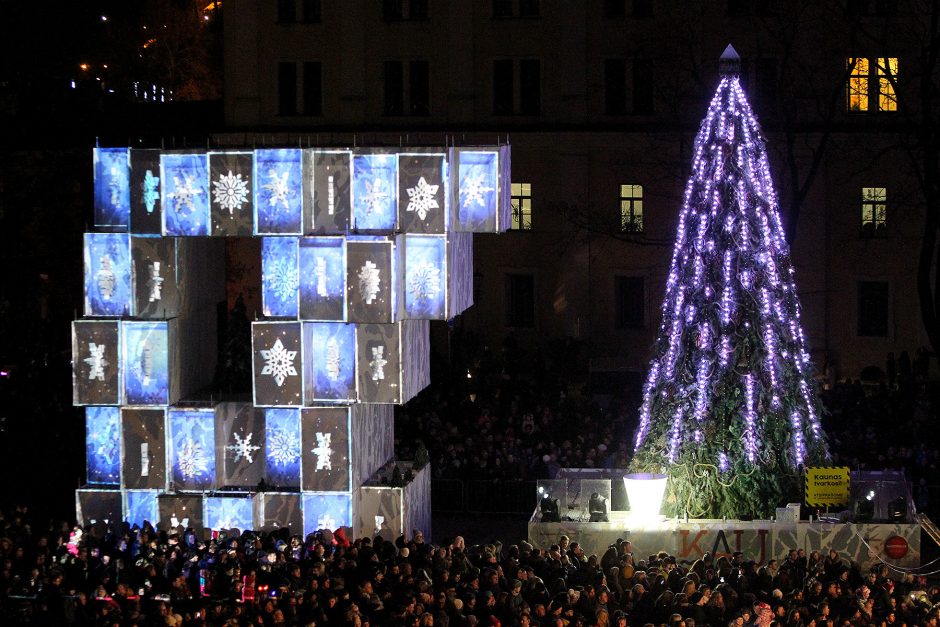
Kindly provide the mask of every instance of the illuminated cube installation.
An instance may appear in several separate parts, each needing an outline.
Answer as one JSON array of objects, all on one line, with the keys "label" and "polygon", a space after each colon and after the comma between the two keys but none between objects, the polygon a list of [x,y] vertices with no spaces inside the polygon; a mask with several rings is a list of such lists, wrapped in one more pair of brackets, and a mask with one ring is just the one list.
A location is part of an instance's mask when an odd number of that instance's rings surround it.
[{"label": "illuminated cube installation", "polygon": [[[421,469],[404,488],[387,486],[394,455],[393,405],[407,402],[429,383],[429,320],[449,320],[473,305],[472,234],[504,232],[510,225],[509,146],[432,148],[287,148],[192,150],[96,148],[94,152],[94,231],[84,234],[84,317],[72,324],[73,403],[85,407],[87,488],[76,491],[76,509],[80,522],[153,524],[164,530],[291,529],[293,534],[347,528],[348,533],[398,535],[415,527],[430,533],[429,468]],[[214,377],[216,307],[224,297],[223,237],[261,237],[261,318],[252,322],[252,398],[250,402],[208,402],[204,393]]]}]

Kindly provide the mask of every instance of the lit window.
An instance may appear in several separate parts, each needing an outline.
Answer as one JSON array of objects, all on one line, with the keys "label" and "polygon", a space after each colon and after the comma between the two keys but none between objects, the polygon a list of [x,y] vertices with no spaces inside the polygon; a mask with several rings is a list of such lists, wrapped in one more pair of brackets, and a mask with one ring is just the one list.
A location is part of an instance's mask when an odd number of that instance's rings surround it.
[{"label": "lit window", "polygon": [[511,188],[512,223],[511,228],[515,230],[531,230],[532,226],[531,219],[532,205],[531,188],[531,184],[527,183],[512,183]]},{"label": "lit window", "polygon": [[848,89],[848,110],[857,112],[868,111],[868,82],[869,78],[868,63],[868,59],[864,58],[848,58],[848,66],[850,70]]},{"label": "lit window", "polygon": [[897,99],[894,82],[898,75],[898,58],[878,58],[877,62],[878,86],[879,99],[878,106],[878,111],[897,111]]},{"label": "lit window", "polygon": [[897,111],[897,96],[895,87],[898,75],[898,57],[880,57],[871,59],[860,57],[847,59],[847,65],[849,72],[847,87],[847,109],[851,112],[892,112]]},{"label": "lit window", "polygon": [[880,187],[862,187],[861,224],[863,234],[872,235],[884,230],[886,223],[886,188]]},{"label": "lit window", "polygon": [[643,189],[642,185],[620,185],[621,229],[626,232],[636,232],[638,233],[643,231]]}]

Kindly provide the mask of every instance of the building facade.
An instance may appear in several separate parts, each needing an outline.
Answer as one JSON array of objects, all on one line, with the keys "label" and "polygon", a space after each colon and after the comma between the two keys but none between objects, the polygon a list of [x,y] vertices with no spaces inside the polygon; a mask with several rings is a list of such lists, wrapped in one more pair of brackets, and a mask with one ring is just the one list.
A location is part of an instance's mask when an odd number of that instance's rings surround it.
[{"label": "building facade", "polygon": [[220,141],[253,145],[423,145],[511,142],[514,227],[509,233],[474,238],[475,305],[464,314],[464,324],[494,343],[511,334],[522,344],[571,336],[584,342],[594,369],[644,372],[660,321],[660,307],[694,137],[718,78],[718,57],[730,42],[742,56],[742,82],[765,131],[782,213],[788,226],[808,341],[818,370],[833,378],[858,376],[868,364],[884,368],[886,355],[930,346],[921,315],[916,280],[926,212],[911,137],[919,77],[916,62],[923,16],[905,2],[838,2],[723,0],[689,3],[660,0],[475,0],[468,2],[416,0],[229,0],[224,5],[224,106],[228,135]]}]

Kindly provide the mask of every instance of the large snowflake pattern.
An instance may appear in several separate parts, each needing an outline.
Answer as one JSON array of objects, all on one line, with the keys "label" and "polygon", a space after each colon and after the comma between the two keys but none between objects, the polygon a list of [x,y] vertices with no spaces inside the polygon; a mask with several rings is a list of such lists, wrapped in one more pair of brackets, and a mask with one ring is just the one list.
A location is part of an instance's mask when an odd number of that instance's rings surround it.
[{"label": "large snowflake pattern", "polygon": [[177,466],[181,475],[185,479],[193,478],[202,473],[208,472],[208,459],[202,443],[198,442],[191,438],[187,438],[183,445],[177,452]]},{"label": "large snowflake pattern", "polygon": [[317,464],[315,470],[332,470],[331,459],[333,451],[331,447],[331,433],[316,432],[317,446],[311,451],[317,458]]},{"label": "large snowflake pattern", "polygon": [[373,381],[377,381],[384,380],[384,367],[389,363],[384,357],[384,346],[372,347],[372,360],[368,362],[371,377]]},{"label": "large snowflake pattern", "polygon": [[149,292],[149,302],[154,302],[162,299],[162,284],[165,278],[161,276],[161,261],[153,261],[148,267],[150,277],[146,285],[147,285]]},{"label": "large snowflake pattern", "polygon": [[317,530],[333,530],[338,527],[337,522],[328,512],[318,518],[317,525]]},{"label": "large snowflake pattern", "polygon": [[247,181],[243,179],[241,174],[234,174],[230,169],[227,174],[220,174],[218,180],[212,182],[214,199],[222,208],[229,211],[230,216],[234,215],[234,210],[240,210],[242,205],[247,202],[249,193]]},{"label": "large snowflake pattern", "polygon": [[262,375],[271,375],[274,379],[278,387],[281,387],[288,376],[297,376],[298,374],[293,362],[297,355],[297,351],[290,351],[286,350],[280,338],[276,338],[275,342],[270,349],[264,349],[260,350],[261,356],[266,362],[261,372]]},{"label": "large snowflake pattern", "polygon": [[440,269],[429,262],[425,261],[417,264],[409,273],[407,281],[408,289],[416,301],[420,303],[425,303],[437,297],[441,290],[440,282]]},{"label": "large snowflake pattern", "polygon": [[94,342],[89,342],[89,356],[83,360],[89,367],[89,380],[96,379],[100,381],[105,381],[104,369],[109,363],[104,356],[106,348],[106,344],[97,344]]},{"label": "large snowflake pattern", "polygon": [[143,201],[148,213],[152,213],[155,207],[156,201],[160,199],[159,188],[159,184],[160,178],[153,175],[149,168],[145,173],[143,184]]},{"label": "large snowflake pattern", "polygon": [[175,201],[175,208],[178,213],[185,209],[191,211],[195,210],[194,199],[203,193],[203,190],[194,185],[195,175],[185,174],[182,180],[177,176],[173,176],[174,184],[174,191],[167,196]]},{"label": "large snowflake pattern", "polygon": [[268,459],[280,466],[287,466],[297,461],[300,455],[299,451],[300,443],[296,436],[290,432],[284,429],[274,429],[268,435],[266,444]]},{"label": "large snowflake pattern", "polygon": [[295,261],[291,259],[278,257],[269,263],[269,271],[265,273],[265,280],[272,294],[280,301],[288,302],[294,299],[297,295],[299,275]]},{"label": "large snowflake pattern", "polygon": [[366,261],[358,272],[359,290],[366,304],[371,305],[379,292],[381,279],[380,276],[380,270],[373,261]]},{"label": "large snowflake pattern", "polygon": [[261,187],[269,192],[268,201],[269,206],[274,207],[280,203],[284,209],[289,209],[289,202],[288,198],[290,190],[288,183],[289,171],[285,170],[281,175],[275,169],[271,169],[268,174],[269,182]]},{"label": "large snowflake pattern", "polygon": [[420,177],[418,183],[413,187],[406,190],[409,197],[409,201],[407,206],[406,211],[416,213],[421,220],[425,220],[431,209],[436,209],[440,208],[436,196],[440,185],[432,185],[427,182],[424,177]]},{"label": "large snowflake pattern", "polygon": [[366,213],[369,214],[382,210],[389,201],[391,197],[389,191],[386,191],[384,182],[377,177],[373,182],[365,181],[366,193],[363,198],[365,205]]},{"label": "large snowflake pattern", "polygon": [[253,463],[254,460],[252,456],[254,452],[262,448],[258,445],[251,444],[253,433],[249,432],[243,439],[237,432],[233,434],[235,439],[234,443],[226,446],[226,449],[233,452],[234,456],[234,461],[237,462],[242,458],[246,459],[248,463]]},{"label": "large snowflake pattern", "polygon": [[325,371],[326,375],[329,380],[334,382],[339,379],[341,372],[341,360],[339,344],[336,339],[331,337],[326,344]]},{"label": "large snowflake pattern", "polygon": [[481,172],[474,175],[470,175],[466,178],[463,186],[461,186],[460,193],[464,198],[462,207],[468,207],[474,202],[482,207],[486,206],[485,194],[495,191],[493,187],[486,185],[484,179],[485,175]]}]

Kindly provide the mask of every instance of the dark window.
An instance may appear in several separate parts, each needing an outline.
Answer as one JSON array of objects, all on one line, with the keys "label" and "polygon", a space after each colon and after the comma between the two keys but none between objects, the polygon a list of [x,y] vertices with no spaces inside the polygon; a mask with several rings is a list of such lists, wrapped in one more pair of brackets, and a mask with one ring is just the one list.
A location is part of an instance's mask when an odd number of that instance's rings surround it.
[{"label": "dark window", "polygon": [[624,18],[626,15],[626,0],[604,0],[603,7],[603,14],[605,18]]},{"label": "dark window", "polygon": [[523,18],[536,18],[540,16],[540,4],[539,0],[519,0],[519,16]]},{"label": "dark window", "polygon": [[633,65],[633,112],[636,114],[652,114],[654,110],[654,77],[652,59],[635,59]]},{"label": "dark window", "polygon": [[386,61],[384,65],[384,114],[390,116],[399,116],[404,114],[404,82],[402,61]]},{"label": "dark window", "polygon": [[282,62],[278,64],[278,115],[295,115],[297,112],[297,79],[296,64],[292,62]]},{"label": "dark window", "polygon": [[389,21],[403,20],[403,13],[402,0],[383,0],[382,10],[383,8],[383,19]]},{"label": "dark window", "polygon": [[320,23],[322,18],[321,0],[303,0],[303,21],[306,23]]},{"label": "dark window", "polygon": [[604,71],[605,97],[605,113],[608,115],[621,115],[626,113],[626,62],[622,59],[606,59]]},{"label": "dark window", "polygon": [[303,65],[303,113],[306,115],[322,115],[322,70],[320,62],[305,62]]},{"label": "dark window", "polygon": [[493,81],[494,99],[493,110],[495,115],[511,115],[513,111],[514,91],[513,60],[498,60],[494,62]]},{"label": "dark window", "polygon": [[508,327],[529,328],[534,328],[534,305],[535,301],[534,284],[534,277],[530,274],[508,274],[506,278],[506,323]]},{"label": "dark window", "polygon": [[621,276],[615,276],[615,328],[620,329],[643,329],[645,324],[645,283],[643,277]]},{"label": "dark window", "polygon": [[295,0],[277,0],[277,19],[278,23],[292,23],[296,22],[296,4]]},{"label": "dark window", "polygon": [[414,20],[426,20],[429,16],[429,5],[428,0],[411,0],[409,4],[409,19]]},{"label": "dark window", "polygon": [[412,60],[409,64],[409,83],[410,111],[411,115],[416,115],[425,116],[430,114],[429,64],[427,60]]},{"label": "dark window", "polygon": [[897,14],[897,0],[875,0],[875,11],[878,16],[885,17],[893,16]]},{"label": "dark window", "polygon": [[751,0],[727,0],[727,14],[730,16],[744,16],[749,14],[751,9]]},{"label": "dark window", "polygon": [[493,0],[493,14],[494,18],[505,18],[513,16],[513,0]]},{"label": "dark window", "polygon": [[858,292],[858,335],[864,337],[888,337],[889,323],[889,287],[887,282],[875,281],[859,281],[857,286]]},{"label": "dark window", "polygon": [[540,94],[541,90],[540,67],[540,60],[522,60],[520,63],[520,106],[519,113],[523,115],[539,115],[541,111],[541,101]]},{"label": "dark window", "polygon": [[846,7],[846,13],[850,16],[864,16],[869,14],[871,10],[871,0],[847,0]]},{"label": "dark window", "polygon": [[652,17],[653,15],[653,0],[633,0],[633,10],[632,15],[639,18]]}]

